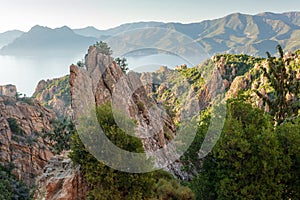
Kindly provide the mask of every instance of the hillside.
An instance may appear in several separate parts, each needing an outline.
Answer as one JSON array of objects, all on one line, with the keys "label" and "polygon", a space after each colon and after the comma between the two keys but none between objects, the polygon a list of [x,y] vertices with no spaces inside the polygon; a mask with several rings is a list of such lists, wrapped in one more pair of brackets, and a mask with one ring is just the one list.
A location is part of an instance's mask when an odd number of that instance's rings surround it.
[{"label": "hillside", "polygon": [[0,33],[0,48],[1,48],[6,45],[12,42],[17,38],[21,36],[24,32],[17,30],[13,30],[11,31],[7,31],[3,33]]},{"label": "hillside", "polygon": [[[77,196],[93,198],[138,199],[146,198],[163,199],[237,199],[241,198],[260,199],[266,196],[276,199],[299,199],[299,157],[300,129],[299,125],[300,73],[299,51],[285,53],[278,47],[280,57],[269,56],[268,59],[241,54],[216,54],[202,63],[192,68],[181,65],[172,70],[164,66],[155,72],[143,73],[128,72],[126,76],[108,52],[96,45],[90,46],[82,66],[70,65],[70,76],[39,82],[33,98],[20,97],[13,85],[0,87],[1,127],[1,163],[9,173],[1,173],[10,178],[11,173],[31,187],[36,182],[35,198],[44,199],[73,199]],[[139,162],[132,162],[132,157],[111,153],[99,138],[99,123],[113,144],[126,151],[145,154],[149,165]],[[117,170],[148,170],[162,167],[162,170],[144,174],[121,172]],[[96,109],[97,120],[81,124],[91,109]],[[108,162],[111,168],[96,160],[103,154],[108,154],[107,158],[114,158],[113,163]],[[226,98],[225,108],[219,106],[219,98]],[[73,123],[62,118],[70,117],[77,124],[76,130]],[[183,148],[190,138],[193,139],[187,149]],[[286,23],[297,23],[297,19],[290,22],[286,18]],[[171,152],[164,151],[172,144]],[[15,179],[10,179],[11,185],[15,183]],[[0,184],[5,181],[0,176]],[[209,149],[203,143],[214,148]],[[275,18],[272,14],[265,16]],[[142,138],[131,137],[138,135]],[[59,121],[54,123],[53,118]],[[52,156],[54,152],[59,155]],[[131,184],[135,186],[127,188]],[[155,154],[160,151],[166,152]]]},{"label": "hillside", "polygon": [[[300,31],[300,12],[291,12],[279,14],[267,12],[254,15],[248,15],[239,13],[235,13],[218,19],[211,20],[207,20],[197,23],[186,24],[176,23],[154,23],[144,22],[128,24],[104,31],[97,31],[97,35],[113,36],[128,31],[132,31],[139,28],[154,27],[172,29],[186,35],[199,43],[209,54],[213,55],[219,53],[246,54],[256,56],[261,56],[266,57],[265,52],[268,51],[275,54],[274,46],[280,44],[286,51],[299,49],[300,45],[298,38]],[[126,41],[130,40],[137,41],[145,46],[158,42],[151,39],[151,41],[147,40],[146,36],[135,34],[129,40],[127,37]],[[84,35],[88,33],[88,29],[83,29],[77,32]],[[166,49],[168,47],[162,45],[162,49]],[[91,31],[91,32],[95,31],[94,27]],[[126,48],[131,48],[127,44]],[[176,40],[181,38],[173,38]],[[173,42],[173,46],[177,45]]]},{"label": "hillside", "polygon": [[[158,71],[150,73],[139,73],[129,72],[126,81],[121,79],[123,73],[115,63],[111,64],[113,58],[100,54],[95,47],[90,47],[89,52],[86,57],[86,68],[71,65],[70,88],[75,120],[79,119],[85,111],[84,104],[90,105],[104,106],[113,99],[119,101],[119,108],[125,109],[128,116],[133,117],[140,135],[150,127],[157,131],[157,119],[164,124],[164,130],[155,136],[141,140],[146,153],[155,152],[159,146],[166,146],[178,133],[178,127],[183,125],[181,116],[185,114],[183,107],[185,103],[184,98],[196,100],[191,104],[194,110],[199,108],[200,114],[196,137],[187,151],[178,161],[164,168],[183,181],[193,189],[197,198],[207,196],[199,191],[199,185],[212,194],[208,199],[216,199],[219,180],[225,183],[227,177],[223,179],[223,174],[225,169],[240,181],[246,176],[252,173],[250,169],[255,168],[261,177],[254,180],[250,180],[246,183],[242,182],[234,186],[239,188],[256,187],[266,187],[268,191],[260,191],[254,194],[244,192],[247,197],[253,195],[259,198],[262,193],[276,196],[286,195],[292,197],[298,195],[296,187],[290,187],[285,185],[298,180],[293,176],[287,178],[291,174],[299,173],[297,167],[298,159],[291,161],[297,151],[296,147],[300,138],[297,128],[299,124],[295,120],[299,118],[296,113],[292,122],[287,121],[277,128],[273,128],[272,110],[257,93],[267,95],[271,101],[276,99],[275,89],[267,79],[262,70],[268,68],[268,62],[281,63],[278,57],[274,61],[242,54],[217,54],[203,63],[193,68],[188,68],[179,65],[174,71],[162,66]],[[199,151],[210,122],[213,110],[211,106],[214,99],[224,93],[228,101],[228,113],[220,139],[212,153],[203,158],[199,158]],[[71,158],[83,165],[82,171],[88,170],[90,165],[99,167],[103,170],[99,174],[103,173],[108,176],[105,168],[95,160],[90,162],[90,154],[86,154],[87,159],[83,158],[81,154],[85,150],[81,143],[77,143]],[[39,85],[46,85],[38,89],[36,95],[40,97],[50,92],[52,96],[61,95],[63,88],[57,86],[63,86],[67,77],[43,83],[42,81]],[[298,85],[300,76],[299,61],[299,51],[293,54],[287,53],[282,59],[288,62],[287,66],[291,66],[295,73],[290,73]],[[269,177],[268,174],[278,170],[283,166],[272,162],[274,158],[280,163],[289,160],[289,164],[285,165],[289,170],[282,170],[282,177],[287,180],[281,182],[278,186],[273,184],[277,177]],[[60,169],[62,174],[72,172],[72,177],[81,177],[77,182],[82,185],[82,178],[73,167]],[[237,190],[227,185],[220,194],[230,193],[228,195],[238,197]],[[166,112],[166,115],[157,115],[156,111],[148,108],[155,103]],[[112,88],[118,88],[118,79],[127,90],[121,91],[114,96]],[[285,97],[289,104],[294,104],[299,98],[290,93]],[[139,80],[146,85],[134,92],[133,98],[129,96],[136,85],[140,85]],[[100,113],[100,119],[107,119],[110,115],[105,108]],[[61,191],[52,190],[49,194],[54,195],[64,195]],[[42,189],[50,183],[50,179],[43,179]],[[280,190],[280,194],[268,192],[274,187]],[[93,193],[102,195],[104,191],[93,188]],[[276,187],[287,187],[291,193],[287,193]],[[86,176],[86,181],[96,184],[91,177]],[[231,159],[238,160],[228,169],[225,165],[231,165]],[[58,179],[58,172],[52,173],[53,180]],[[254,160],[259,159],[255,162],[247,162],[243,156]],[[163,158],[155,158],[155,162],[164,162]],[[186,84],[193,89],[189,90],[183,90]],[[272,148],[263,141],[269,141],[273,144]],[[265,185],[265,179],[271,182],[271,186]],[[71,190],[65,184],[62,191]],[[239,146],[243,147],[244,143],[248,148],[240,150]],[[285,128],[289,128],[289,134],[284,133]],[[286,141],[290,141],[292,145],[285,146]],[[258,154],[261,150],[269,156]],[[281,154],[282,149],[291,153]],[[70,162],[68,161],[56,161],[58,167],[60,162]],[[240,171],[239,165],[244,165],[243,170]],[[70,178],[64,178],[63,182],[68,182]],[[269,166],[262,163],[274,163]],[[232,130],[235,125],[238,131]],[[218,172],[218,176],[210,174]],[[269,130],[272,134],[264,133]],[[230,152],[227,148],[235,150]],[[209,178],[210,182],[204,182]],[[42,101],[47,102],[45,97]],[[189,106],[184,109],[189,110]],[[76,181],[71,183],[76,185]]]},{"label": "hillside", "polygon": [[162,27],[171,28],[187,35],[197,41],[211,54],[226,52],[228,53],[239,54],[241,53],[250,55],[265,56],[265,52],[269,50],[274,54],[273,47],[278,44],[282,45],[285,50],[297,50],[300,46],[297,37],[300,31],[299,22],[300,14],[298,11],[293,13],[284,13],[280,14],[270,13],[263,13],[256,15],[247,15],[239,13],[235,13],[215,20],[207,20],[199,23],[187,24],[171,23],[163,25]]}]

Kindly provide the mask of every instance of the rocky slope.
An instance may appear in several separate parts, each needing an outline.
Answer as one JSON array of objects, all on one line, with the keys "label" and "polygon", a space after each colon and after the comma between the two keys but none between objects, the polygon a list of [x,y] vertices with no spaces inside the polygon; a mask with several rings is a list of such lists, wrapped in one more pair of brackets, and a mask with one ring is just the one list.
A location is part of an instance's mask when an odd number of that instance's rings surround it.
[{"label": "rocky slope", "polygon": [[0,164],[16,176],[17,180],[25,183],[29,188],[36,187],[34,199],[83,199],[86,197],[87,185],[80,170],[79,166],[74,166],[70,159],[67,158],[67,153],[55,156],[50,150],[51,143],[42,136],[49,131],[52,131],[53,127],[52,120],[65,117],[72,116],[66,110],[70,110],[70,97],[68,84],[69,80],[67,76],[63,78],[45,81],[40,81],[37,87],[35,95],[36,98],[16,97],[17,92],[16,87],[12,85],[0,86],[0,153]]},{"label": "rocky slope", "polygon": [[36,87],[33,97],[40,102],[43,106],[52,110],[55,112],[58,118],[71,118],[72,116],[71,102],[70,89],[69,80],[69,76],[64,76],[64,77],[48,80],[41,80]]},{"label": "rocky slope", "polygon": [[86,199],[88,188],[87,184],[84,180],[83,174],[80,170],[80,166],[74,166],[71,160],[67,156],[67,152],[61,155],[57,155],[51,158],[47,164],[42,175],[38,177],[36,181],[37,183],[37,189],[35,192],[34,199],[39,200],[47,199],[48,200],[81,200]]},{"label": "rocky slope", "polygon": [[[124,74],[120,68],[113,60],[110,56],[106,56],[100,53],[96,48],[91,46],[86,57],[86,69],[78,67],[73,64],[70,68],[70,79],[72,103],[72,107],[74,110],[75,121],[80,117],[80,109],[83,103],[88,103],[95,106],[104,104],[112,99],[112,92],[117,82]],[[73,166],[68,158],[60,156],[54,156],[49,162],[44,169],[44,173],[37,178],[37,188],[35,195],[35,199],[84,199],[86,193],[88,188],[78,167]],[[134,98],[130,99],[123,95],[115,97],[124,105],[118,104],[125,107],[131,117],[137,120],[141,132],[148,127],[155,127],[156,120],[161,120],[166,125],[164,130],[169,132],[171,135],[175,133],[175,126],[169,115],[159,119],[161,116],[148,110],[147,105],[149,106],[150,102],[148,99],[147,94],[144,88],[139,88],[134,94]],[[55,81],[41,81],[36,90],[35,97],[48,105],[47,96],[56,96],[59,91],[52,83]],[[168,141],[162,129],[152,138],[142,140],[146,151],[151,152],[166,145]],[[133,89],[133,85],[140,82],[139,77],[132,74],[131,81],[122,80],[127,87],[129,94]],[[173,172],[177,167],[180,174],[180,166],[173,166]],[[52,102],[51,97],[49,102]]]},{"label": "rocky slope", "polygon": [[[180,104],[180,100],[179,96],[188,96],[189,90],[184,91],[181,89],[183,82],[189,82],[189,87],[193,88],[199,106],[199,110],[203,110],[210,105],[211,100],[219,93],[223,93],[228,90],[235,77],[246,72],[256,60],[253,57],[252,63],[242,65],[236,64],[248,59],[247,56],[239,56],[235,62],[229,62],[227,56],[218,55],[213,57],[205,63],[194,68],[181,68],[174,71],[164,67],[153,73],[147,73],[137,74],[130,72],[126,81],[123,73],[118,66],[114,63],[112,58],[99,53],[95,47],[90,47],[88,54],[86,56],[86,69],[72,65],[70,78],[71,88],[66,81],[70,77],[63,77],[59,79],[40,81],[36,89],[34,96],[44,105],[54,110],[59,116],[63,116],[70,111],[69,104],[69,89],[72,93],[73,107],[76,111],[81,106],[81,102],[88,102],[93,105],[100,105],[112,100],[113,91],[120,80],[124,89],[126,87],[126,92],[119,91],[120,93],[114,96],[114,101],[118,102],[117,106],[126,110],[129,117],[134,118],[139,125],[138,129],[141,133],[150,127],[159,128],[155,126],[161,117],[164,124],[164,129],[159,131],[153,138],[146,138],[142,140],[146,151],[151,152],[156,150],[167,144],[169,140],[173,138],[176,133],[175,123],[179,123],[181,114]],[[171,171],[182,179],[186,179],[188,175],[181,170],[181,166],[178,162],[173,166],[169,166]],[[157,104],[167,111],[166,116],[158,115],[149,110],[153,104]],[[211,77],[206,83],[203,77]],[[136,88],[139,85],[143,87]],[[132,94],[132,98],[128,95]]]},{"label": "rocky slope", "polygon": [[51,120],[56,117],[53,112],[43,107],[41,104],[34,100],[29,98],[16,98],[2,95],[0,98],[0,139],[1,143],[0,147],[1,151],[0,155],[0,164],[9,169],[18,179],[24,181],[28,186],[33,186],[35,180],[35,176],[40,174],[47,162],[53,154],[49,149],[48,144],[42,137],[44,132],[51,130]]},{"label": "rocky slope", "polygon": [[[262,99],[257,96],[254,91],[256,90],[265,95],[269,93],[273,92],[273,89],[267,81],[266,77],[262,76],[262,70],[263,68],[267,69],[267,64],[266,60],[257,59],[256,63],[252,63],[252,68],[234,79],[226,95],[228,98],[237,97],[242,90],[244,94],[249,95],[251,103],[257,107],[263,109],[267,112],[269,112],[268,106],[263,103]],[[283,61],[293,63],[292,65],[295,71],[296,79],[300,80],[300,71],[299,67],[300,61],[300,55],[299,50],[295,52],[297,53],[286,52],[283,58]],[[287,99],[292,98],[291,96],[287,95],[286,97]]]}]

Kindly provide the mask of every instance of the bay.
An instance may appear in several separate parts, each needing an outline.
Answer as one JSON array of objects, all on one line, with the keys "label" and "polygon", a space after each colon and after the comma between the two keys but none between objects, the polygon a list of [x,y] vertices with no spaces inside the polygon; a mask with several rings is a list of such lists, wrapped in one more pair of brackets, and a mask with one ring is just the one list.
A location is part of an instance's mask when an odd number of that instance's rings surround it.
[{"label": "bay", "polygon": [[[0,55],[0,85],[12,84],[17,86],[17,91],[27,96],[31,96],[34,92],[35,88],[40,80],[44,79],[44,80],[62,77],[63,76],[69,74],[69,67],[72,63],[76,64],[78,60],[83,60],[85,53],[83,52],[77,55],[49,56],[46,54],[35,57],[7,56]],[[191,64],[186,60],[182,58],[175,55],[159,54],[143,56],[130,56],[126,57],[129,69],[139,72],[152,72],[158,69],[162,66],[166,66],[173,70],[176,65],[187,64],[190,68],[194,64],[198,64],[201,62]]]}]

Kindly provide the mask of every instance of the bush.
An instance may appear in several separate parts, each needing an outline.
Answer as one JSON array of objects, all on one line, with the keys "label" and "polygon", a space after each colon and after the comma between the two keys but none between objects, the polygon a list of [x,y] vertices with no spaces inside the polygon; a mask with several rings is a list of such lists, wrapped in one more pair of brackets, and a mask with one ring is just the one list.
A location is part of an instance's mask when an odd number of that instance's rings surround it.
[{"label": "bush", "polygon": [[14,133],[21,136],[25,135],[25,133],[20,127],[17,121],[17,119],[13,118],[8,118],[7,120],[9,124],[10,130]]},{"label": "bush", "polygon": [[77,62],[77,66],[83,68],[85,67],[85,62],[86,61],[82,60]]},{"label": "bush", "polygon": [[56,120],[52,121],[53,130],[46,132],[43,136],[44,140],[46,137],[52,143],[51,148],[51,149],[55,154],[59,154],[63,151],[66,150],[70,150],[70,146],[71,136],[76,132],[74,123],[73,122],[66,119],[61,120],[63,121]]},{"label": "bush", "polygon": [[27,97],[23,97],[22,99],[21,97],[21,101],[22,101],[27,104],[33,106],[34,106],[34,103],[32,98]]},{"label": "bush", "polygon": [[173,180],[159,179],[157,185],[156,183],[155,193],[156,199],[163,199],[186,200],[192,200],[195,198],[193,192],[187,187],[181,186],[174,178]]}]

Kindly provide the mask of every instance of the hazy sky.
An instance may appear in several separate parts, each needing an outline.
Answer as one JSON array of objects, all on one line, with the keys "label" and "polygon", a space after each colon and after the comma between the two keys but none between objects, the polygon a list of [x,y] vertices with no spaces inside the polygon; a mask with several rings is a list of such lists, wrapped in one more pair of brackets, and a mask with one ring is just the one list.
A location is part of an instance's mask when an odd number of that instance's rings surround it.
[{"label": "hazy sky", "polygon": [[117,0],[26,0],[0,0],[0,32],[13,29],[19,29],[27,32],[31,27],[37,24],[54,28],[66,25],[72,28],[79,28],[89,26],[94,26],[99,29],[105,29],[129,22],[143,21],[184,22],[182,23],[197,22],[207,19],[212,19],[221,17],[234,12],[239,12],[249,14],[255,14],[268,11],[275,12],[300,11],[300,0],[290,0],[286,1],[282,0]]}]

